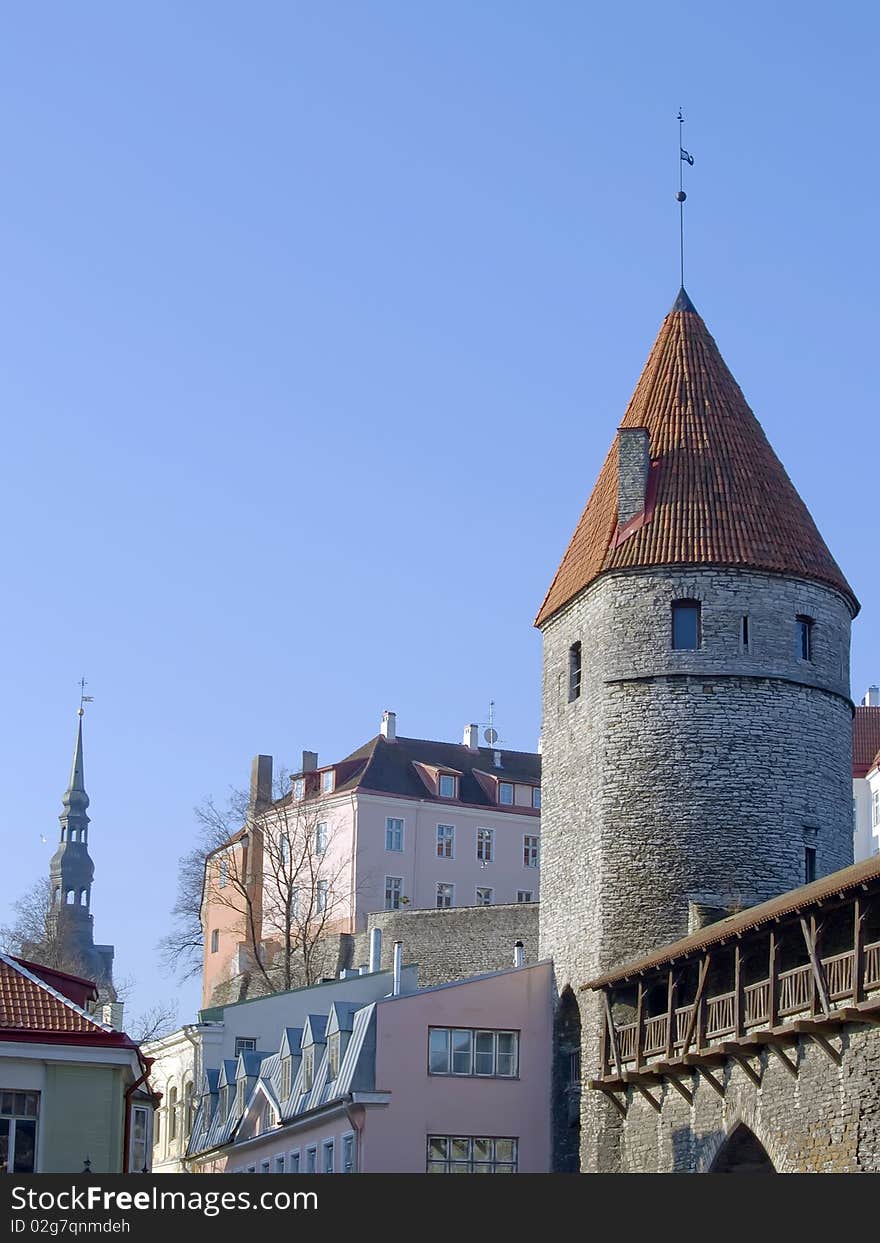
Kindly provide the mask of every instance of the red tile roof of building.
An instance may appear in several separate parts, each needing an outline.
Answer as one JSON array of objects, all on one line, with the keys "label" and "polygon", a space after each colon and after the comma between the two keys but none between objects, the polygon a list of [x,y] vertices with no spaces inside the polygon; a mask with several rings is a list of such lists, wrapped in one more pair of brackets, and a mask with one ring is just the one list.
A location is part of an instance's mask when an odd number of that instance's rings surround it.
[{"label": "red tile roof of building", "polygon": [[78,1005],[38,976],[25,962],[0,953],[0,1040],[18,1040],[27,1039],[39,1042],[44,1039],[57,1043],[59,1039],[76,1043],[119,1045],[134,1048],[129,1037],[92,1018]]},{"label": "red tile roof of building", "polygon": [[856,613],[859,604],[733,377],[699,314],[683,292],[663,324],[620,426],[648,429],[650,458],[658,474],[653,514],[628,537],[617,541],[617,442],[612,445],[591,495],[535,622],[540,626],[600,575],[611,570],[666,565],[719,565],[771,571],[825,583],[843,593]]},{"label": "red tile roof of building", "polygon": [[853,724],[853,778],[864,778],[874,766],[880,764],[880,707],[856,706]]}]

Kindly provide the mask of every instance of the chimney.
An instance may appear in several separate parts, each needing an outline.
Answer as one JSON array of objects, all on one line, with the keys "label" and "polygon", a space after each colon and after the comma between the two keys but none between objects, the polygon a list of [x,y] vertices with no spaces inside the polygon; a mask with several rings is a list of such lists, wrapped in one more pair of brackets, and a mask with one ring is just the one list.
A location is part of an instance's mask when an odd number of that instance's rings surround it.
[{"label": "chimney", "polygon": [[880,687],[873,685],[868,688],[862,702],[862,706],[871,707],[880,707]]},{"label": "chimney", "polygon": [[400,995],[401,989],[402,950],[402,942],[394,941],[392,949],[392,996],[396,996]]},{"label": "chimney", "polygon": [[100,1017],[101,1021],[109,1025],[114,1029],[118,1031],[122,1031],[123,1014],[124,1004],[120,1002],[102,1003]]},{"label": "chimney", "polygon": [[389,742],[396,742],[396,713],[392,711],[384,710],[380,730],[382,736]]},{"label": "chimney", "polygon": [[302,763],[301,772],[304,774],[316,771],[318,764],[318,753],[311,751],[302,751]]},{"label": "chimney", "polygon": [[249,799],[250,808],[254,810],[268,806],[272,800],[273,766],[273,757],[268,755],[256,755],[252,762]]},{"label": "chimney", "polygon": [[477,724],[470,723],[464,727],[463,740],[463,745],[470,750],[474,751],[478,750],[479,744],[479,729]]},{"label": "chimney", "polygon": [[514,947],[514,957],[513,964],[515,968],[519,968],[525,966],[525,952],[523,942],[520,940],[516,940]]},{"label": "chimney", "polygon": [[369,956],[369,973],[378,972],[381,968],[382,932],[380,928],[374,927],[371,931],[370,935]]},{"label": "chimney", "polygon": [[621,528],[633,518],[644,511],[649,467],[649,437],[646,428],[619,428],[617,436],[618,460],[618,523]]}]

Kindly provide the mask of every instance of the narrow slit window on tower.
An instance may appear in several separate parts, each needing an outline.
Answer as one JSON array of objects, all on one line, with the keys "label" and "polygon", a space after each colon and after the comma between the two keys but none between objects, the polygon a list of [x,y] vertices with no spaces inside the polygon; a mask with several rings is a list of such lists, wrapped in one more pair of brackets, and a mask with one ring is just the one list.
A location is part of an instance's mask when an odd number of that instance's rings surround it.
[{"label": "narrow slit window on tower", "polygon": [[750,647],[750,638],[749,615],[743,615],[741,621],[741,647],[744,652],[748,652]]},{"label": "narrow slit window on tower", "polygon": [[571,703],[580,696],[581,688],[582,656],[580,641],[576,641],[569,649],[568,664],[568,699]]},{"label": "narrow slit window on tower", "polygon": [[817,851],[815,847],[804,847],[804,873],[805,883],[808,884],[816,880],[816,861]]},{"label": "narrow slit window on tower", "polygon": [[701,606],[699,601],[693,600],[679,600],[672,603],[672,646],[674,650],[693,650],[699,648],[701,643]]},{"label": "narrow slit window on tower", "polygon": [[813,661],[813,620],[806,616],[800,615],[796,617],[795,652],[797,658],[807,661]]}]

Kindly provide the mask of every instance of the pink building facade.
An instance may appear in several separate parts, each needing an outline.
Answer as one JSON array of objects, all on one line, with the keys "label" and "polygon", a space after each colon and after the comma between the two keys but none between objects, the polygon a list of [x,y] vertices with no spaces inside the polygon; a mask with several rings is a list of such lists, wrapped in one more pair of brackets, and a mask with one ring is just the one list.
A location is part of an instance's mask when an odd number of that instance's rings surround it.
[{"label": "pink building facade", "polygon": [[286,1173],[537,1173],[550,1171],[550,1119],[552,1044],[552,966],[546,961],[418,991],[387,996],[365,1005],[347,1004],[344,979],[332,990],[339,995],[322,1013],[310,1014],[301,1027],[283,1030],[276,1053],[244,1055],[205,1085],[185,1167],[193,1172]]}]

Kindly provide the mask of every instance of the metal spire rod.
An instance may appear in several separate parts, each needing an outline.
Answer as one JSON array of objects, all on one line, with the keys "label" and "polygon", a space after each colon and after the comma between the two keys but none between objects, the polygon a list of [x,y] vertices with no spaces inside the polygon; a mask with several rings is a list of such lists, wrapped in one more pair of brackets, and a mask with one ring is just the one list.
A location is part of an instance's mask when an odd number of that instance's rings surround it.
[{"label": "metal spire rod", "polygon": [[83,675],[79,681],[81,691],[80,704],[78,711],[79,716],[84,716],[84,703],[89,702],[93,702],[93,696],[85,694],[85,686],[88,684]]},{"label": "metal spire rod", "polygon": [[680,107],[677,117],[679,125],[679,189],[675,196],[679,204],[680,224],[680,284],[684,289],[684,239],[683,206],[687,196],[683,187],[683,166],[686,161],[691,167],[694,162],[693,156],[688,153],[683,146],[683,130],[684,118]]}]

